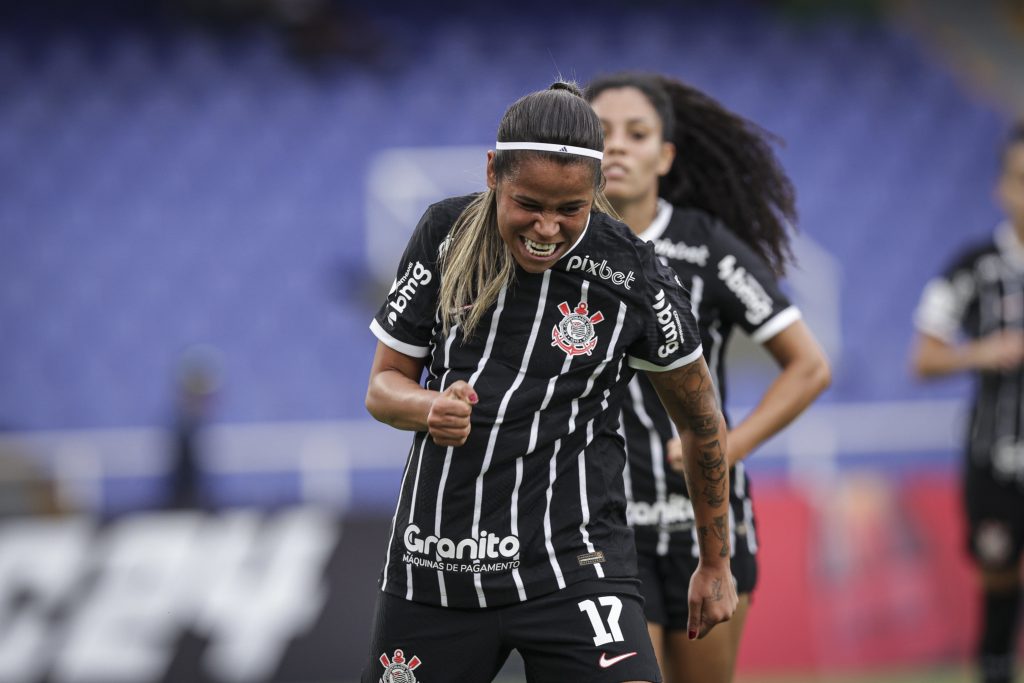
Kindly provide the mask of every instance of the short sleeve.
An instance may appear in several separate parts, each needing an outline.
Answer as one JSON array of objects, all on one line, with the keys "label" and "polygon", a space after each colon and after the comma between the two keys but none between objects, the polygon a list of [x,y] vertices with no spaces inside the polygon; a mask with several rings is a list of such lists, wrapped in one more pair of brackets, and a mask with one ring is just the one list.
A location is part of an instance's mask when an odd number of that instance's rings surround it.
[{"label": "short sleeve", "polygon": [[429,343],[436,320],[437,299],[440,279],[438,265],[439,250],[449,226],[440,225],[435,204],[424,213],[412,235],[400,262],[396,276],[385,301],[370,324],[370,328],[379,341],[391,348],[411,357],[424,358],[429,355]]},{"label": "short sleeve", "polygon": [[703,355],[699,333],[692,312],[689,295],[673,271],[658,260],[649,245],[644,245],[640,252],[643,263],[644,277],[641,292],[643,300],[640,304],[640,312],[644,333],[628,350],[628,365],[637,370],[652,372],[663,372],[683,366],[695,361]]},{"label": "short sleeve", "polygon": [[942,274],[930,280],[924,287],[920,301],[914,313],[914,325],[919,332],[933,336],[948,343],[954,342],[963,324],[966,312],[975,294],[975,283],[970,266],[963,259],[959,260],[944,270]]},{"label": "short sleeve", "polygon": [[764,344],[787,327],[801,318],[799,310],[782,291],[775,275],[765,260],[731,231],[719,225],[715,231],[715,237],[712,247],[714,272],[711,277],[717,290],[716,300],[721,308],[723,316],[738,323],[755,343]]}]

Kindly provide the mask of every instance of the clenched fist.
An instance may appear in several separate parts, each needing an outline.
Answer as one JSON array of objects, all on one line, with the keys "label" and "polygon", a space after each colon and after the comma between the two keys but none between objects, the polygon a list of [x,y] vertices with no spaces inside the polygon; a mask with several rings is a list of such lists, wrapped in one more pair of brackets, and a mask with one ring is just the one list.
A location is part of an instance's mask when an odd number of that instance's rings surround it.
[{"label": "clenched fist", "polygon": [[470,433],[472,408],[478,401],[478,396],[471,386],[464,381],[459,380],[455,382],[433,400],[427,418],[428,432],[438,446],[460,446],[465,443]]}]

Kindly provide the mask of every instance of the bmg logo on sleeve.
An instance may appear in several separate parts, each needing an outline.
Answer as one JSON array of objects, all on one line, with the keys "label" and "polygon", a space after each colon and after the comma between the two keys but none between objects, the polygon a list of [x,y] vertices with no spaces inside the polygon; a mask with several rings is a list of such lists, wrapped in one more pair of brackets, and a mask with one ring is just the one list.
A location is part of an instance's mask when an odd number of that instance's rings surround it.
[{"label": "bmg logo on sleeve", "polygon": [[387,320],[390,325],[394,325],[399,315],[404,312],[416,294],[419,287],[430,283],[434,277],[432,273],[425,265],[418,261],[409,265],[401,278],[395,280],[389,293],[389,297],[395,297],[387,303],[390,309],[387,316]]},{"label": "bmg logo on sleeve", "polygon": [[677,351],[683,341],[682,324],[678,314],[666,298],[664,290],[660,289],[655,296],[653,307],[661,332],[664,343],[658,348],[658,354],[660,358],[665,358]]}]

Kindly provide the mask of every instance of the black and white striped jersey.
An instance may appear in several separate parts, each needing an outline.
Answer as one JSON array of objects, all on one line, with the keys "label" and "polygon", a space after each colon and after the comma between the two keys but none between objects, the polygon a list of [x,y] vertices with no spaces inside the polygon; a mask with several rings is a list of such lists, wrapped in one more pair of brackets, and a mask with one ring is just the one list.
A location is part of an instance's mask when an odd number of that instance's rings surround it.
[{"label": "black and white striped jersey", "polygon": [[[915,325],[919,331],[954,344],[961,334],[971,339],[977,339],[1001,330],[1024,330],[1024,246],[1008,222],[997,228],[993,239],[968,247],[959,254],[942,274],[927,283],[915,315]],[[1010,371],[978,373],[967,448],[970,465],[990,469],[998,481],[1015,482],[1024,489],[1024,365]]]},{"label": "black and white striped jersey", "polygon": [[380,342],[407,355],[427,359],[427,388],[441,390],[462,379],[474,387],[480,399],[473,409],[471,435],[461,448],[438,447],[426,433],[416,433],[402,480],[381,586],[385,591],[411,600],[459,608],[498,606],[527,600],[594,577],[631,577],[636,574],[634,537],[626,522],[626,504],[622,473],[626,458],[618,426],[619,410],[635,370],[664,371],[697,361],[702,351],[687,295],[672,272],[659,262],[652,248],[605,214],[594,212],[580,238],[552,269],[536,275],[517,268],[514,284],[505,288],[469,340],[457,326],[445,336],[436,316],[439,283],[438,256],[453,223],[472,197],[447,199],[430,207],[417,227],[402,260],[391,292],[370,326]]},{"label": "black and white striped jersey", "polygon": [[[799,311],[780,290],[775,277],[767,263],[723,225],[701,211],[679,208],[659,199],[658,215],[640,238],[652,244],[660,259],[674,270],[690,293],[706,360],[724,406],[726,379],[724,351],[735,327],[740,326],[755,342],[764,343],[801,317]],[[622,427],[628,454],[626,477],[629,522],[634,528],[640,553],[664,555],[671,551],[698,554],[692,510],[683,475],[667,467],[665,445],[674,434],[673,427],[650,382],[639,374],[629,385],[629,399],[623,404]],[[731,550],[755,552],[757,548],[748,478],[741,462],[731,473]]]}]

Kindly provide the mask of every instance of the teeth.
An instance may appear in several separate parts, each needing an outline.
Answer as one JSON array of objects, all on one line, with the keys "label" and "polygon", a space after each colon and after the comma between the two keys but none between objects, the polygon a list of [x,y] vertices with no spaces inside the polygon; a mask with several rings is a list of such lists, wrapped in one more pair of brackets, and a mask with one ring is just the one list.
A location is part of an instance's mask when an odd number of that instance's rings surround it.
[{"label": "teeth", "polygon": [[527,248],[527,251],[533,255],[542,257],[549,256],[554,252],[558,244],[550,243],[545,244],[536,242],[524,237],[524,241]]}]

